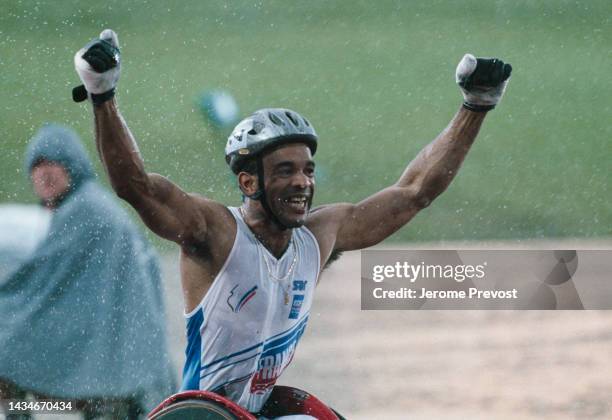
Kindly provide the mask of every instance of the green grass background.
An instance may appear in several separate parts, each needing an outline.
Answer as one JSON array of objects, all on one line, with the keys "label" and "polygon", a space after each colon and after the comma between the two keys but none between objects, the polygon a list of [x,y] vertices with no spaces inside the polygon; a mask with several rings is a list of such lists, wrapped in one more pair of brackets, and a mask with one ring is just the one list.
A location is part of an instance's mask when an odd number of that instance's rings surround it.
[{"label": "green grass background", "polygon": [[610,236],[611,230],[610,178],[612,165],[612,3],[608,0],[582,2],[549,0],[543,1],[267,1],[2,1],[0,19],[0,118],[2,129],[0,161],[0,201],[35,201],[22,168],[22,156],[28,140],[46,120],[74,126],[94,157],[92,113],[88,105],[71,103],[70,89],[79,83],[72,64],[73,53],[107,26],[117,30],[122,46],[123,71],[118,91],[120,107],[138,141],[148,169],[165,175],[188,191],[196,191],[228,204],[239,204],[240,197],[222,155],[227,132],[210,127],[196,104],[199,93],[212,88],[226,88],[237,98],[243,116],[261,107],[290,107],[307,116],[320,134],[316,204],[358,200],[394,182],[417,152],[440,132],[458,109],[462,98],[454,82],[454,68],[465,52],[503,58],[515,68],[502,104],[488,118],[470,155],[449,190],[389,241],[579,237]]}]

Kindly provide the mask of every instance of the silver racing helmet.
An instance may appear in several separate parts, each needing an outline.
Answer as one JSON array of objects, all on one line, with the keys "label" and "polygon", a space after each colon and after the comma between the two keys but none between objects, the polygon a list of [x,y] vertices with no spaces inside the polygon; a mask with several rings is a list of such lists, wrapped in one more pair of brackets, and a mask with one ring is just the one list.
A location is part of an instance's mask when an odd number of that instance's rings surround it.
[{"label": "silver racing helmet", "polygon": [[249,159],[260,154],[267,149],[290,143],[305,143],[310,149],[313,156],[316,151],[318,138],[314,129],[308,120],[295,111],[279,108],[266,108],[257,111],[237,124],[228,139],[225,149],[225,155],[226,161],[235,174],[239,173],[244,163]]}]

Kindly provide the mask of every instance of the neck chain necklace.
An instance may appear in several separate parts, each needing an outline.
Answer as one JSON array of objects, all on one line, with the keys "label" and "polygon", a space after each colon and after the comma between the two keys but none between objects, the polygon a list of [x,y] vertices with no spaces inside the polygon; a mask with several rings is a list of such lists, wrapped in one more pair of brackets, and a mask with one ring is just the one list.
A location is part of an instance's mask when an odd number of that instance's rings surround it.
[{"label": "neck chain necklace", "polygon": [[[273,281],[278,283],[283,289],[284,293],[284,304],[287,305],[289,304],[289,296],[290,282],[284,282],[289,278],[293,272],[297,264],[298,260],[298,255],[295,243],[291,237],[290,241],[293,258],[291,263],[287,271],[284,275],[279,277],[274,274],[271,268],[266,255],[265,250],[261,253],[269,276]],[[246,225],[246,221],[244,213],[241,207],[239,207],[239,211]],[[262,241],[257,240],[258,247],[265,248],[261,242]]]}]

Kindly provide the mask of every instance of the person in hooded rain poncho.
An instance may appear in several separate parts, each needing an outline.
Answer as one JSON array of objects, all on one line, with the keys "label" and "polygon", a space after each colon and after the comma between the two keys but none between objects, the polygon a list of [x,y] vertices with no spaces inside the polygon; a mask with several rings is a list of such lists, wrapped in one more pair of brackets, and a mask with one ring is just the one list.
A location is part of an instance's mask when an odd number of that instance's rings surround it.
[{"label": "person in hooded rain poncho", "polygon": [[[130,402],[130,418],[137,411],[146,412],[175,390],[175,381],[166,344],[162,288],[159,269],[154,252],[141,236],[127,215],[105,189],[100,186],[84,149],[75,133],[58,125],[46,125],[34,136],[27,149],[25,167],[43,204],[54,210],[48,233],[31,256],[0,286],[0,395],[28,391],[41,396],[83,401],[117,400]],[[66,189],[52,197],[45,197],[58,181],[51,176],[39,175],[46,166],[66,177]]]}]

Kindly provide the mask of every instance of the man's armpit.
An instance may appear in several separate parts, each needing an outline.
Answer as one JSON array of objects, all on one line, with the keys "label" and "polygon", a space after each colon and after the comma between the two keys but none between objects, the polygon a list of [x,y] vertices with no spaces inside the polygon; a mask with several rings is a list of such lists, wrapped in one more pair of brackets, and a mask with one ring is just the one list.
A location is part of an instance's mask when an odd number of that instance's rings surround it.
[{"label": "man's armpit", "polygon": [[343,251],[337,250],[333,250],[330,255],[325,264],[322,271],[326,270],[330,265],[341,257],[343,253]]}]

